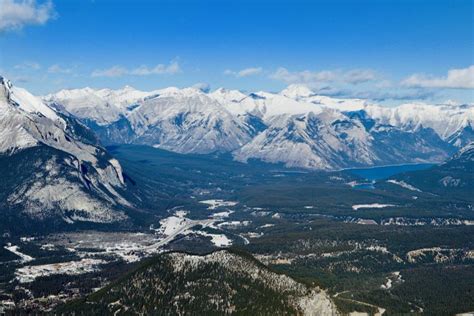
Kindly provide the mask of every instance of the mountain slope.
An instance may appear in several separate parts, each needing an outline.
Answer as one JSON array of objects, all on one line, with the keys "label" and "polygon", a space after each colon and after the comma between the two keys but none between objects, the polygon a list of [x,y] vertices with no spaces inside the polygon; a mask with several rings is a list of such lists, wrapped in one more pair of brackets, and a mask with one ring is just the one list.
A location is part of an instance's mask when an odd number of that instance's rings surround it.
[{"label": "mountain slope", "polygon": [[[0,194],[1,216],[13,221],[17,218],[27,221],[42,221],[49,219],[71,223],[84,221],[106,223],[123,221],[127,218],[122,209],[131,206],[118,192],[125,188],[120,164],[98,145],[93,135],[83,126],[71,118],[58,113],[25,90],[15,87],[7,80],[0,76],[0,166],[2,173],[2,189]],[[2,224],[7,225],[5,219]]]},{"label": "mountain slope", "polygon": [[97,90],[87,87],[83,89],[62,90],[54,94],[50,94],[43,97],[44,101],[50,104],[66,110],[77,117],[83,119],[90,119],[100,126],[112,123],[119,119],[124,112],[128,107],[136,102],[156,93],[155,91],[147,92],[137,90],[129,86],[117,90],[105,89]]},{"label": "mountain slope", "polygon": [[279,93],[301,102],[312,103],[324,107],[336,109],[343,111],[358,111],[363,110],[371,117],[376,120],[381,124],[389,125],[411,132],[416,131],[421,128],[429,128],[435,131],[440,138],[459,148],[463,147],[474,140],[474,133],[472,127],[474,123],[474,104],[464,104],[460,105],[450,104],[443,104],[435,105],[423,103],[410,103],[404,104],[394,107],[381,106],[361,99],[340,99],[318,95],[306,87],[301,85],[292,85]]},{"label": "mountain slope", "polygon": [[144,144],[181,153],[200,153],[227,152],[238,148],[250,140],[254,132],[249,123],[235,117],[218,103],[199,90],[189,88],[170,95],[160,95],[150,98],[138,103],[136,108],[127,116],[135,135],[133,142],[139,144]]},{"label": "mountain slope", "polygon": [[281,315],[285,314],[314,315],[338,315],[336,308],[325,292],[317,288],[311,288],[295,281],[287,276],[274,273],[250,256],[226,250],[221,250],[202,256],[179,253],[171,253],[160,255],[121,280],[91,295],[85,299],[60,308],[58,312],[71,312],[93,314],[101,313],[118,315],[127,314],[175,314],[179,315],[196,313],[205,314]]},{"label": "mountain slope", "polygon": [[412,162],[441,161],[447,157],[450,146],[442,142],[434,132],[425,129],[414,132],[405,132],[389,125],[380,125],[363,111],[353,112],[341,112],[331,109],[323,109],[320,113],[316,114],[312,112],[303,115],[281,116],[274,118],[267,129],[234,153],[237,160],[246,161],[252,158],[274,163],[280,162],[289,167],[299,167],[330,170],[360,166],[405,163]]},{"label": "mountain slope", "polygon": [[394,108],[390,108],[377,106],[369,106],[365,109],[372,117],[377,119],[384,123],[398,127],[406,131],[415,131],[421,128],[432,128],[442,139],[459,148],[463,147],[474,140],[474,133],[472,127],[474,123],[474,105],[439,105],[417,104],[404,104]]},{"label": "mountain slope", "polygon": [[429,169],[425,170],[406,173],[397,176],[390,182],[397,181],[394,183],[405,183],[424,192],[428,192],[445,196],[452,196],[467,200],[474,201],[473,193],[474,181],[474,142],[460,149],[456,154],[444,163]]}]

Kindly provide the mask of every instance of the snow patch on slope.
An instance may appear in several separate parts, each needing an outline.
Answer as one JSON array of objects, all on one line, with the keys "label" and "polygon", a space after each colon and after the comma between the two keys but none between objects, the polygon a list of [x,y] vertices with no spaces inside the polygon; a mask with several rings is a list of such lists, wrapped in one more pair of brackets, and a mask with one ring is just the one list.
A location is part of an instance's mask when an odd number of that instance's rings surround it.
[{"label": "snow patch on slope", "polygon": [[421,190],[403,181],[393,180],[387,180],[388,183],[391,183],[399,186],[412,191],[422,192]]},{"label": "snow patch on slope", "polygon": [[389,204],[383,204],[377,203],[373,203],[371,204],[361,204],[353,205],[352,208],[354,210],[365,209],[376,208],[380,208],[393,207],[397,205]]}]

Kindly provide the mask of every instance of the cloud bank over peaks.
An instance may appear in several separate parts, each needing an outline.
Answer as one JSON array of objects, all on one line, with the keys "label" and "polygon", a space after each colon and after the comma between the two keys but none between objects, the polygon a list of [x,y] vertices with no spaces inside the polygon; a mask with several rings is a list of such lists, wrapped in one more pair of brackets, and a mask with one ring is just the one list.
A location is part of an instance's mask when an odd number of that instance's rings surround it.
[{"label": "cloud bank over peaks", "polygon": [[229,69],[225,70],[224,73],[226,75],[235,76],[233,77],[240,78],[252,76],[258,75],[262,73],[263,72],[263,68],[261,67],[248,67],[250,68],[245,68],[241,70],[237,71],[233,71]]},{"label": "cloud bank over peaks", "polygon": [[402,81],[402,85],[410,87],[433,88],[463,89],[474,89],[474,65],[468,66],[470,67],[459,69],[450,69],[445,77],[438,77],[430,75],[420,74],[414,74],[410,76]]},{"label": "cloud bank over peaks", "polygon": [[355,69],[346,71],[338,70],[334,70],[312,71],[308,70],[298,71],[290,71],[284,67],[280,67],[275,72],[270,75],[271,79],[282,81],[289,84],[297,83],[298,84],[305,84],[311,86],[315,86],[324,83],[334,82],[354,84],[354,85],[371,81],[377,78],[376,72],[370,69]]},{"label": "cloud bank over peaks", "polygon": [[159,64],[153,67],[149,67],[145,65],[143,65],[133,69],[128,69],[124,66],[116,65],[106,69],[96,69],[91,73],[91,77],[121,77],[126,75],[139,76],[159,75],[166,74],[171,75],[176,74],[182,72],[178,61],[172,61],[168,64]]}]

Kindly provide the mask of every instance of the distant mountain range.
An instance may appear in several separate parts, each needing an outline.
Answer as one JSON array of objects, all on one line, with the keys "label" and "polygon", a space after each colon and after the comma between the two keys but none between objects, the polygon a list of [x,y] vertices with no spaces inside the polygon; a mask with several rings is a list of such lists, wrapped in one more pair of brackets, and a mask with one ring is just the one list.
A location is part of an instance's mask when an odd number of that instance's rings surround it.
[{"label": "distant mountain range", "polygon": [[121,194],[126,185],[124,181],[120,163],[109,155],[98,143],[93,133],[75,118],[59,113],[23,89],[15,87],[7,80],[0,76],[0,171],[2,178],[0,185],[0,207],[2,211],[1,229],[5,232],[21,228],[23,223],[29,223],[34,220],[52,225],[56,222],[65,223],[87,222],[104,223],[124,222],[127,218],[124,210],[133,206]]},{"label": "distant mountain range", "polygon": [[[388,108],[370,104],[362,100],[341,100],[315,95],[303,86],[292,86],[277,94],[264,92],[244,94],[239,91],[220,89],[208,94],[193,88],[182,89],[170,88],[144,93],[129,87],[119,90],[94,90],[89,88],[77,90],[65,90],[39,99],[0,76],[0,169],[2,176],[0,204],[5,211],[3,225],[9,227],[19,219],[51,219],[48,223],[60,222],[77,223],[83,222],[106,223],[124,222],[128,220],[127,211],[133,208],[133,203],[127,200],[127,185],[119,162],[111,157],[101,145],[128,143],[143,144],[181,153],[231,153],[236,160],[245,162],[254,159],[296,167],[329,170],[354,167],[415,162],[443,162],[462,146],[474,142],[472,126],[474,106],[423,105],[419,104]],[[463,181],[445,177],[436,181],[446,187],[463,187]],[[440,168],[454,165],[471,150],[465,149]]]},{"label": "distant mountain range", "polygon": [[287,166],[328,170],[365,166],[421,162],[442,162],[458,149],[474,140],[474,105],[446,105],[406,104],[395,107],[384,107],[358,99],[338,99],[317,95],[304,86],[293,85],[278,93],[259,92],[246,94],[236,90],[219,89],[210,93],[193,88],[180,89],[173,88],[144,92],[128,87],[118,90],[95,90],[90,88],[60,91],[43,97],[44,101],[58,110],[70,113],[92,129],[97,135],[103,144],[144,144],[181,153],[231,153],[237,161],[256,159],[272,163],[283,163]]}]

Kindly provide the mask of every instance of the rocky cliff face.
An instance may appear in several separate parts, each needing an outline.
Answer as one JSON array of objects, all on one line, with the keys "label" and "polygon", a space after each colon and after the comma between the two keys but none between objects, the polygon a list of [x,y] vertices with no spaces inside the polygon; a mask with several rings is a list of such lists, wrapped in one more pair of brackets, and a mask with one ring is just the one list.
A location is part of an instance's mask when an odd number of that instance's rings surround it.
[{"label": "rocky cliff face", "polygon": [[15,87],[7,80],[0,77],[0,167],[2,175],[2,189],[0,195],[0,201],[3,211],[1,215],[5,220],[12,221],[18,217],[26,219],[43,220],[47,218],[72,223],[79,221],[107,223],[126,220],[126,215],[119,209],[130,205],[119,192],[125,188],[120,164],[98,145],[92,133],[76,120],[59,113],[25,90]]}]

